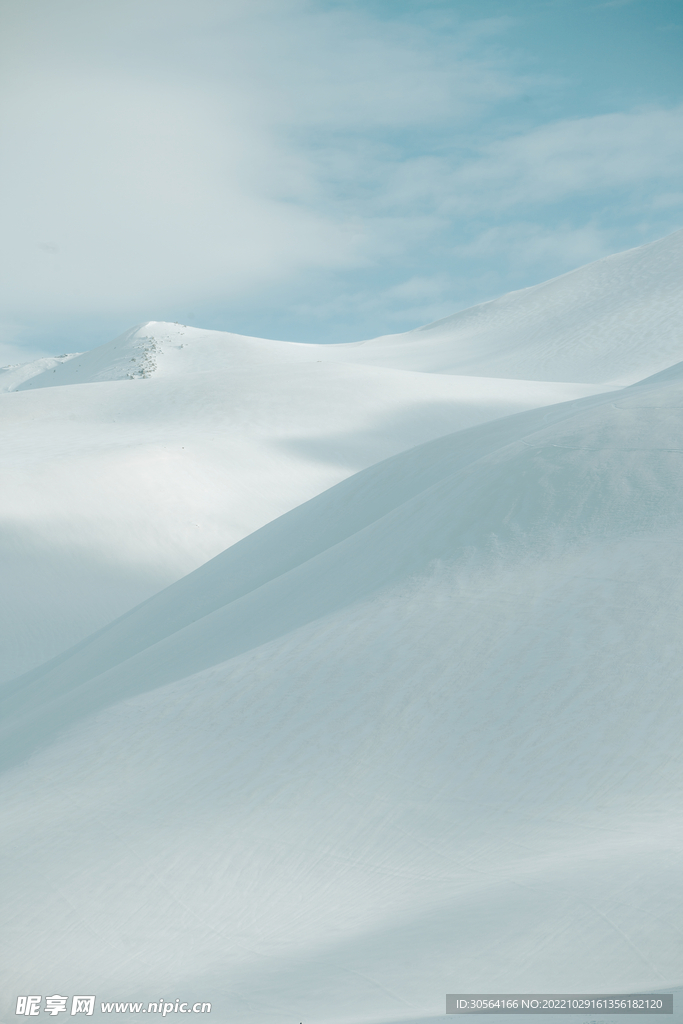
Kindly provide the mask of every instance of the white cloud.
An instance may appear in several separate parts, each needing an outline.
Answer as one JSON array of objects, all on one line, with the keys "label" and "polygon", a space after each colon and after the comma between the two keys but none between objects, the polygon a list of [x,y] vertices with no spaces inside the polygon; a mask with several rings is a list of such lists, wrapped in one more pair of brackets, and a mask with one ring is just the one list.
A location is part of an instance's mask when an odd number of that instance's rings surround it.
[{"label": "white cloud", "polygon": [[504,225],[492,227],[475,236],[471,241],[454,247],[454,254],[463,259],[483,261],[504,259],[516,265],[518,271],[559,265],[564,270],[580,266],[592,260],[608,254],[612,251],[609,236],[595,224],[588,224],[576,227],[566,224],[550,228],[531,222],[516,221]]},{"label": "white cloud", "polygon": [[682,106],[670,110],[652,109],[558,121],[524,133],[488,142],[466,158],[422,157],[407,160],[395,169],[386,199],[387,204],[404,205],[422,204],[446,214],[508,211],[517,206],[556,203],[578,194],[587,195],[629,187],[679,180],[683,166],[683,110]]},{"label": "white cloud", "polygon": [[333,299],[298,305],[297,312],[301,315],[322,322],[347,314],[349,309],[359,311],[370,319],[380,313],[388,324],[387,330],[399,331],[426,323],[453,312],[454,281],[452,275],[442,271],[430,276],[414,276],[386,288],[360,289],[338,293]]},{"label": "white cloud", "polygon": [[[391,133],[466,119],[522,86],[500,68],[473,58],[424,31],[377,23],[364,13],[324,12],[297,0],[243,2],[124,2],[116,5],[28,0],[11,12],[5,36],[7,89],[0,118],[7,159],[1,189],[6,201],[6,261],[1,270],[14,315],[31,305],[62,313],[148,303],[151,311],[182,289],[189,296],[236,296],[308,270],[358,268],[382,256],[400,233],[406,242],[425,231],[419,214],[382,220],[354,217],[352,196],[385,174],[384,147],[370,137],[379,130]],[[465,35],[459,47],[465,52],[471,39]]]},{"label": "white cloud", "polygon": [[[3,319],[8,324],[116,313],[128,321],[163,317],[181,295],[184,308],[264,302],[266,293],[298,288],[292,306],[317,316],[335,305],[329,296],[305,295],[305,280],[338,274],[341,305],[406,312],[440,315],[457,272],[449,261],[489,258],[497,244],[503,261],[515,247],[526,267],[542,264],[541,252],[580,262],[602,254],[611,236],[593,217],[545,225],[539,208],[568,199],[623,189],[649,190],[644,208],[672,209],[683,159],[683,108],[646,110],[564,120],[523,131],[507,129],[499,114],[511,100],[540,87],[494,44],[510,26],[509,18],[459,25],[374,18],[364,6],[328,8],[313,0],[122,0],[114,4],[77,0],[24,0],[4,10],[0,128],[4,155],[0,199],[4,206]],[[392,268],[392,280],[361,287],[343,284],[343,276],[384,266]],[[441,252],[443,266],[428,266],[431,252]],[[21,328],[14,325],[6,335],[20,345]]]},{"label": "white cloud", "polygon": [[665,181],[678,176],[683,162],[683,106],[670,110],[652,109],[562,121],[548,125],[520,137],[501,141],[490,146],[485,160],[475,163],[462,172],[461,180],[503,184],[503,192],[496,191],[502,202],[553,202],[579,192],[588,193],[653,181]]}]

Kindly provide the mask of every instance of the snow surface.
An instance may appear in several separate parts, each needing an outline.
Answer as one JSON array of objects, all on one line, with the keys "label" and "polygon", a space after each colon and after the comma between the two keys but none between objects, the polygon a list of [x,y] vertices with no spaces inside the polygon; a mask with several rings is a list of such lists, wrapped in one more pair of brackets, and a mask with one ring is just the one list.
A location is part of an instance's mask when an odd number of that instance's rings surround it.
[{"label": "snow surface", "polygon": [[0,678],[7,678],[45,660],[196,567],[242,537],[356,471],[421,442],[507,414],[606,390],[592,385],[470,378],[318,361],[321,347],[262,340],[150,322],[95,350],[71,358],[21,383],[14,393],[0,395],[0,426],[5,442],[0,457],[3,497],[0,513],[0,555],[5,569],[0,580],[0,617],[5,624],[0,650]]},{"label": "snow surface", "polygon": [[56,356],[42,357],[28,363],[7,365],[0,368],[0,395],[16,390],[26,381],[37,376],[56,372],[57,368],[65,361],[73,358],[79,354],[75,353]]},{"label": "snow surface", "polygon": [[346,357],[355,361],[438,372],[565,381],[633,383],[678,361],[682,356],[683,330],[681,323],[681,269],[683,262],[683,230],[659,241],[605,258],[545,283],[481,304],[417,330],[359,343],[355,352],[350,345]]},{"label": "snow surface", "polygon": [[[13,440],[32,461],[13,513],[49,563],[49,529],[65,563],[83,534],[82,565],[106,542],[114,566],[63,581],[65,603],[77,624],[97,580],[124,579],[148,544],[164,572],[202,553],[185,538],[182,515],[204,511],[217,545],[223,528],[237,542],[81,642],[2,687],[3,841],[1,1008],[9,1015],[20,992],[97,992],[98,1000],[211,1000],[216,1021],[428,1021],[443,1016],[445,992],[664,992],[683,983],[681,665],[683,658],[683,352],[664,331],[674,285],[662,287],[664,309],[645,300],[659,333],[643,311],[640,349],[617,310],[647,281],[678,252],[678,308],[682,295],[679,235],[577,271],[573,319],[613,325],[570,356],[583,386],[465,378],[426,370],[436,350],[427,329],[422,369],[343,363],[347,350],[401,353],[394,340],[331,349],[320,364],[320,349],[152,324],[24,382],[0,404]],[[627,387],[606,389],[590,379],[598,364],[612,382],[643,368],[662,372]],[[568,366],[568,327],[553,353],[546,339],[540,365]],[[515,310],[528,309],[529,291],[505,298],[515,336]],[[555,314],[551,285],[535,290],[549,323]],[[145,349],[140,379],[127,379],[132,353]],[[30,474],[47,481],[42,510]]]}]

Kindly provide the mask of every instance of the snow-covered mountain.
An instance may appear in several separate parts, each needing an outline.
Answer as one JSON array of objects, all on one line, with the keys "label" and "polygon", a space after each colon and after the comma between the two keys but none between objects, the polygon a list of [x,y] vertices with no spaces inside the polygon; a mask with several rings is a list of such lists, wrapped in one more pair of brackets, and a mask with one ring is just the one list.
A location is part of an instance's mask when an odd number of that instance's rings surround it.
[{"label": "snow-covered mountain", "polygon": [[259,340],[166,324],[148,323],[97,349],[61,361],[24,381],[14,370],[15,392],[0,395],[0,427],[5,441],[0,457],[3,492],[0,526],[0,552],[5,567],[0,582],[0,611],[7,628],[0,648],[1,680],[41,662],[198,566],[247,534],[360,469],[429,439],[512,413],[609,389],[600,385],[474,378],[330,361],[330,351],[346,348]]},{"label": "snow-covered mountain", "polygon": [[[347,346],[302,346],[150,323],[95,351],[46,368],[3,397],[5,422],[30,459],[13,511],[34,531],[25,551],[49,552],[49,524],[66,562],[84,533],[83,565],[105,544],[100,561],[62,584],[74,634],[98,585],[132,572],[146,541],[174,583],[1,689],[4,900],[3,1008],[9,1015],[20,992],[96,992],[99,1000],[211,1000],[217,1021],[418,1021],[443,1016],[445,992],[636,992],[681,985],[681,664],[683,653],[683,342],[672,312],[683,297],[681,233],[404,336]],[[505,376],[516,355],[529,380],[456,377],[475,349],[462,324],[487,322],[477,344],[477,363]],[[180,528],[190,510],[213,530],[204,548]],[[35,477],[48,477],[42,519]],[[180,551],[198,566],[179,580]],[[66,543],[59,538],[71,515],[77,518]],[[646,282],[663,282],[657,302]],[[562,294],[564,333],[555,326]],[[538,379],[547,368],[563,383]],[[525,316],[529,350],[519,338]]]}]

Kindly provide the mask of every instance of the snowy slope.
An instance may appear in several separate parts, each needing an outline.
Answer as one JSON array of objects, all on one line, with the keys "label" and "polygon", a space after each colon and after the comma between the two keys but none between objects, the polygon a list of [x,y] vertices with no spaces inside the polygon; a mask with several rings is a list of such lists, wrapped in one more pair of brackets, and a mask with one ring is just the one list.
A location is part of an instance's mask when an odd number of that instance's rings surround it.
[{"label": "snowy slope", "polygon": [[35,748],[34,760],[6,772],[8,841],[22,840],[16,861],[8,850],[4,920],[16,923],[2,966],[14,988],[77,989],[83,978],[104,998],[212,998],[217,1020],[413,1020],[440,1015],[445,991],[636,991],[681,984],[680,664],[683,603],[683,366],[640,385],[458,432],[369,468],[263,528],[61,658],[5,689],[3,750],[11,757]]},{"label": "snowy slope", "polygon": [[0,367],[0,394],[17,390],[23,383],[39,376],[43,379],[48,379],[48,375],[53,372],[65,361],[74,358],[77,354],[65,354],[58,356],[43,357],[24,364],[16,364]]},{"label": "snowy slope", "polygon": [[73,357],[26,381],[13,393],[0,396],[2,502],[0,506],[0,618],[6,624],[0,644],[0,678],[7,678],[54,654],[193,569],[248,533],[354,472],[399,451],[454,430],[515,412],[604,390],[595,386],[466,378],[318,361],[315,347],[254,339],[163,324],[146,324],[93,351]]},{"label": "snowy slope", "polygon": [[250,532],[354,472],[423,441],[512,413],[608,390],[610,381],[632,383],[683,358],[680,313],[683,303],[683,231],[658,242],[605,259],[550,282],[488,302],[416,331],[359,343],[309,346],[154,322],[143,324],[92,351],[7,369],[0,377],[0,401],[2,500],[0,511],[0,618],[7,624],[0,639],[0,679],[9,677],[54,654],[199,565]]},{"label": "snowy slope", "polygon": [[229,369],[313,361],[340,362],[433,373],[540,381],[631,384],[683,360],[683,229],[661,240],[605,258],[547,282],[483,303],[413,331],[350,344],[312,345],[271,341],[220,332],[200,331],[180,325],[151,323],[135,328],[106,345],[80,355],[19,385],[22,390],[87,381],[130,379],[179,368],[206,369],[209,364]]},{"label": "snowy slope", "polygon": [[210,1000],[213,1022],[378,1022],[442,1020],[446,991],[664,991],[683,984],[680,665],[683,659],[683,355],[677,317],[683,296],[680,234],[404,335],[337,347],[298,345],[158,323],[143,324],[97,350],[14,374],[1,398],[6,666],[49,661],[0,686],[0,834],[2,845],[0,1009],[10,1016],[21,992],[96,993],[100,1000]]},{"label": "snowy slope", "polygon": [[334,357],[381,366],[396,366],[432,372],[561,381],[633,383],[683,359],[682,291],[683,271],[683,229],[659,241],[608,257],[547,282],[471,308],[417,330],[383,337],[338,350]]}]

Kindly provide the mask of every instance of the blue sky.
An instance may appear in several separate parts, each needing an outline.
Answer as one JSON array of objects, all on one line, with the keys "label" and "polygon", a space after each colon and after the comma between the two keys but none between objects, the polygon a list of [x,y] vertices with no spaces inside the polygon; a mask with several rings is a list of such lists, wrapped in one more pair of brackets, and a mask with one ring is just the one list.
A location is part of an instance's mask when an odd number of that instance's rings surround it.
[{"label": "blue sky", "polygon": [[3,214],[0,314],[0,362],[19,362],[36,354],[92,348],[139,321],[161,319],[290,340],[343,342],[408,329],[508,291],[544,280],[604,255],[647,242],[683,226],[683,0],[206,0],[5,0],[1,4],[0,144],[5,154],[0,191]]}]

